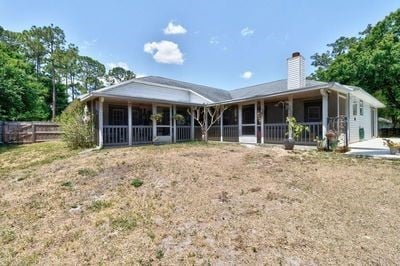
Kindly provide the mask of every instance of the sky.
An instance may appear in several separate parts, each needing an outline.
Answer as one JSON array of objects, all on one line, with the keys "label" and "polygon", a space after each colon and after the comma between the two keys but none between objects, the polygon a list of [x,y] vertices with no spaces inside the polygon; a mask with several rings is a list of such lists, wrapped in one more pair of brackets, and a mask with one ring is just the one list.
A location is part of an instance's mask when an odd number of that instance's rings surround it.
[{"label": "sky", "polygon": [[334,1],[316,0],[276,0],[242,1],[214,0],[172,1],[166,0],[130,1],[48,0],[23,1],[17,0],[0,0],[0,26],[12,31],[21,31],[34,25],[41,26],[53,24],[62,28],[65,32],[67,41],[78,46],[81,54],[90,56],[105,64],[107,68],[118,66],[130,69],[139,76],[148,75],[160,76],[226,89],[233,89],[286,78],[287,74],[286,60],[293,52],[298,51],[306,58],[306,70],[309,75],[313,71],[310,56],[317,52],[323,52],[327,49],[326,44],[331,43],[341,36],[355,36],[369,24],[375,24],[391,12],[400,7],[400,0],[338,0]]}]

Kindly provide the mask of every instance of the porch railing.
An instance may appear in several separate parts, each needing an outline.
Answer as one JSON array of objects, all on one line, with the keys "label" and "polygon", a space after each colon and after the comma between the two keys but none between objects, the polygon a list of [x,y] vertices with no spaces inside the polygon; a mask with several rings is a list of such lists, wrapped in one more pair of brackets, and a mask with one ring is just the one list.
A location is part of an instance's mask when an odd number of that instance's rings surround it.
[{"label": "porch railing", "polygon": [[208,140],[219,141],[220,141],[221,132],[220,125],[215,125],[211,126],[211,127],[208,132]]},{"label": "porch railing", "polygon": [[176,141],[189,141],[191,138],[191,126],[177,126],[176,129]]},{"label": "porch railing", "polygon": [[[276,123],[272,124],[264,124],[264,141],[267,143],[282,143],[287,137],[285,132],[288,132],[288,128],[287,124],[283,123]],[[300,124],[308,127],[310,131],[303,131],[300,137],[296,142],[300,144],[315,144],[314,139],[317,137],[322,138],[322,122],[302,122],[298,124]]]},{"label": "porch railing", "polygon": [[[128,126],[122,125],[104,125],[103,128],[103,139],[104,145],[125,145],[129,143],[129,137]],[[132,126],[132,144],[139,144],[152,143],[152,126]]]},{"label": "porch railing", "polygon": [[103,139],[104,145],[119,145],[128,144],[128,126],[122,125],[107,125],[103,126]]},{"label": "porch railing", "polygon": [[239,140],[239,134],[238,125],[224,125],[223,128],[223,141],[234,142],[238,142]]},{"label": "porch railing", "polygon": [[153,130],[152,126],[133,126],[132,129],[132,144],[139,144],[152,143],[153,137]]}]

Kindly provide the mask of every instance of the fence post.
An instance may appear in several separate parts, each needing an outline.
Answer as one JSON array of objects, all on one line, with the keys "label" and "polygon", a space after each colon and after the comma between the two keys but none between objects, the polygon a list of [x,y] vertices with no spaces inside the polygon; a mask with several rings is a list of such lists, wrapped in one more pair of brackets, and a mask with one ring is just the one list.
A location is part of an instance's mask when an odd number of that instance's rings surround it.
[{"label": "fence post", "polygon": [[36,126],[34,122],[32,122],[32,143],[35,143],[36,141]]}]

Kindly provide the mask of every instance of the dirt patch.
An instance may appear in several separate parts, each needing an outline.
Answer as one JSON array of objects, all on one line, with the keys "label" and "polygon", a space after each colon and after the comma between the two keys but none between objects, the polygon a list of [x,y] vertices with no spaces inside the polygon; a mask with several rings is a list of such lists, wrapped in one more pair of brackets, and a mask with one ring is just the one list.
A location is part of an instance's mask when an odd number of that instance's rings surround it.
[{"label": "dirt patch", "polygon": [[[287,152],[279,148],[261,147],[251,149],[238,145],[200,144],[171,145],[108,149],[78,154],[62,150],[53,150],[47,154],[41,145],[27,153],[14,154],[12,149],[0,154],[0,162],[5,162],[0,180],[0,262],[20,264],[96,264],[100,263],[123,264],[310,264],[400,264],[400,245],[398,239],[400,228],[400,166],[398,162],[348,158],[339,154],[308,151]],[[40,157],[40,163],[28,164],[32,156]],[[140,180],[140,185],[133,186],[133,180]],[[46,156],[57,156],[54,161]],[[18,158],[11,163],[7,158]]]}]

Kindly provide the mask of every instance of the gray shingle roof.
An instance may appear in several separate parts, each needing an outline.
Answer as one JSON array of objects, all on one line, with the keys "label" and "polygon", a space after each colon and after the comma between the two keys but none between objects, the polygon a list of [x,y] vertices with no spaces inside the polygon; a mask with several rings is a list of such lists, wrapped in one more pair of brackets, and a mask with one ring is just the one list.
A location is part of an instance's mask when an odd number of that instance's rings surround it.
[{"label": "gray shingle roof", "polygon": [[[236,89],[231,91],[200,85],[166,78],[155,76],[146,76],[148,77],[137,78],[140,80],[155,83],[172,86],[189,89],[215,102],[254,97],[268,95],[281,92],[287,91],[287,81],[286,79],[269,82],[247,87]],[[306,87],[321,86],[328,84],[329,83],[310,80],[306,80]]]},{"label": "gray shingle roof", "polygon": [[189,89],[209,99],[214,102],[229,100],[231,99],[231,95],[230,95],[229,91],[224,90],[211,87],[207,86],[190,83],[161,77],[155,76],[148,76],[137,79],[140,80],[155,83],[183,88]]}]

